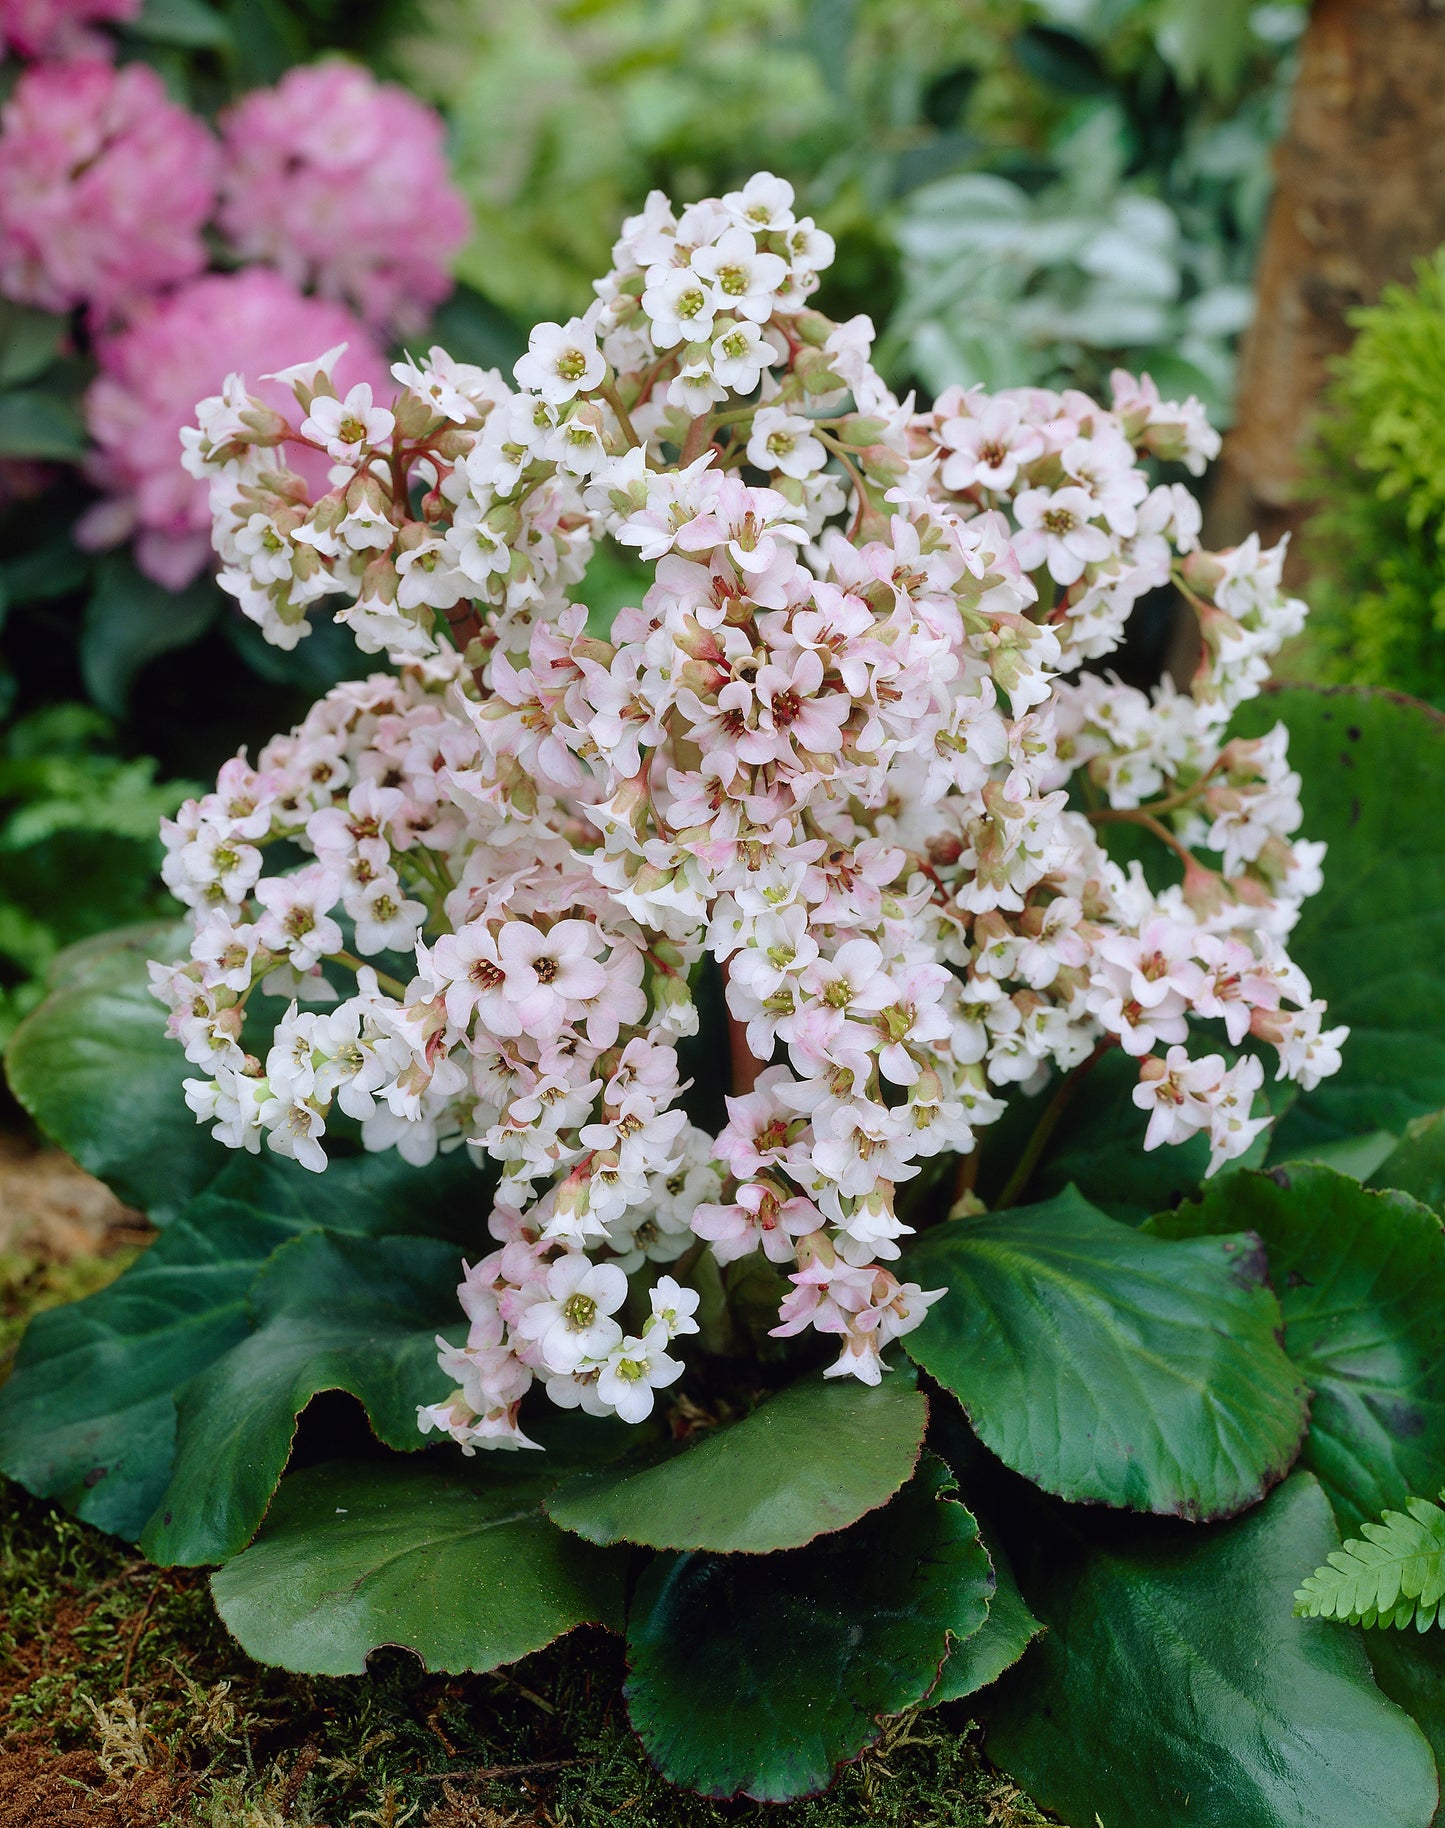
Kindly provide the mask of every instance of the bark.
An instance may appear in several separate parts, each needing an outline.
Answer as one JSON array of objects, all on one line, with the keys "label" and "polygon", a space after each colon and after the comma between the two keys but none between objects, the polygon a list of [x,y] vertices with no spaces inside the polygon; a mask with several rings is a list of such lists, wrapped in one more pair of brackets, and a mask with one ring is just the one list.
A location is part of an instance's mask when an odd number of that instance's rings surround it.
[{"label": "bark", "polygon": [[1346,314],[1377,297],[1386,282],[1410,278],[1413,262],[1445,241],[1445,0],[1317,0],[1302,43],[1300,68],[1288,130],[1275,155],[1276,188],[1257,271],[1258,312],[1241,354],[1238,419],[1225,446],[1210,508],[1211,540],[1234,544],[1256,525],[1267,540],[1299,526],[1308,510],[1301,491],[1301,461],[1332,357],[1348,347],[1352,334]]}]

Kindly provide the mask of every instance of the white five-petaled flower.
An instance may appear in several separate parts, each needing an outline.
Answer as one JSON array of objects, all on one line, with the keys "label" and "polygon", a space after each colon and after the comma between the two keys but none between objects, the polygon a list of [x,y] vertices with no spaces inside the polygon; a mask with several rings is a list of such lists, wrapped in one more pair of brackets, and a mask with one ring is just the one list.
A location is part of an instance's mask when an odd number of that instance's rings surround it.
[{"label": "white five-petaled flower", "polygon": [[336,463],[359,464],[366,455],[388,441],[395,427],[395,418],[388,409],[374,405],[372,389],[368,383],[357,383],[342,400],[330,395],[317,395],[312,401],[309,414],[300,427],[301,435],[324,447]]},{"label": "white five-petaled flower", "polygon": [[527,353],[514,364],[514,375],[520,386],[533,390],[553,406],[558,406],[598,387],[606,376],[606,363],[593,332],[582,318],[574,318],[565,325],[539,323],[530,333]]}]

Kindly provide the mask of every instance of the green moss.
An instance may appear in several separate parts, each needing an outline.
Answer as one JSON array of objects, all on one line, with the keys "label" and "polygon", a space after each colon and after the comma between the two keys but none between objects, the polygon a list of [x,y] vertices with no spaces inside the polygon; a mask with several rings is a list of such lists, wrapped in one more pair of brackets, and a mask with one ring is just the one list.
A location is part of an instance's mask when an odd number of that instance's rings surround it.
[{"label": "green moss", "polygon": [[153,1568],[118,1543],[9,1486],[0,1531],[0,1568],[8,1602],[0,1634],[0,1730],[7,1736],[41,1727],[55,1752],[93,1747],[120,1788],[166,1782],[178,1801],[175,1824],[294,1828],[313,1822],[418,1822],[445,1828],[491,1827],[511,1817],[569,1828],[697,1828],[764,1820],[781,1828],[839,1828],[865,1821],[881,1828],[1019,1828],[1045,1819],[980,1758],[966,1715],[951,1709],[902,1716],[828,1795],[779,1809],[709,1803],[677,1793],[653,1772],[626,1722],[621,1702],[622,1658],[616,1640],[590,1630],[493,1677],[428,1676],[404,1653],[382,1653],[367,1678],[314,1680],[256,1666],[239,1651],[214,1616],[202,1574]]},{"label": "green moss", "polygon": [[1388,287],[1378,304],[1353,314],[1357,341],[1338,365],[1316,441],[1310,488],[1320,506],[1307,534],[1313,609],[1304,664],[1325,680],[1385,684],[1445,705],[1445,361],[1445,248],[1418,265],[1416,285]]},{"label": "green moss", "polygon": [[84,1257],[60,1263],[33,1254],[0,1252],[0,1378],[6,1373],[30,1314],[83,1298],[112,1282],[139,1254],[136,1248],[126,1248],[101,1257]]}]

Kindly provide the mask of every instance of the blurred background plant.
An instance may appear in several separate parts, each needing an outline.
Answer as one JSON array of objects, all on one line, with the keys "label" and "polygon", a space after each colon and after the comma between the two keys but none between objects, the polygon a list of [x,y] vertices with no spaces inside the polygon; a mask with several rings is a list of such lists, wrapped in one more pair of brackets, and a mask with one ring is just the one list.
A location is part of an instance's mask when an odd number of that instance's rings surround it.
[{"label": "blurred background plant", "polygon": [[1415,284],[1387,287],[1379,303],[1351,314],[1358,334],[1348,354],[1338,360],[1315,440],[1308,492],[1316,505],[1306,533],[1305,550],[1311,564],[1311,631],[1291,655],[1291,671],[1331,682],[1377,683],[1397,687],[1445,707],[1445,415],[1445,252],[1444,248],[1418,266]]},{"label": "blurred background plant", "polygon": [[[572,315],[609,262],[610,227],[657,186],[678,197],[719,192],[764,166],[786,174],[840,247],[823,305],[874,318],[892,380],[930,393],[946,380],[1098,387],[1115,363],[1151,370],[1169,394],[1199,393],[1217,417],[1227,417],[1234,357],[1303,5],[1181,0],[735,0],[539,0],[525,8],[440,0],[0,0],[0,98],[0,456],[0,745],[32,769],[14,804],[93,808],[66,841],[82,845],[111,832],[136,867],[98,869],[75,918],[25,903],[0,969],[17,1009],[55,942],[147,911],[149,854],[140,834],[176,776],[209,775],[225,755],[291,721],[358,658],[325,622],[293,655],[270,650],[215,584],[203,550],[204,492],[180,471],[175,434],[193,402],[238,365],[254,375],[349,338],[356,378],[382,379],[387,355],[438,340],[464,359],[509,367],[534,320]],[[633,569],[604,551],[587,589],[604,613],[634,592]],[[467,244],[443,160],[442,119],[453,176],[473,219]],[[424,283],[398,289],[398,266]]]},{"label": "blurred background plant", "polygon": [[745,0],[721,10],[694,0],[543,0],[527,8],[480,9],[467,0],[423,0],[425,25],[399,49],[404,70],[453,117],[456,170],[477,218],[462,274],[520,320],[575,311],[608,258],[608,227],[655,185],[683,195],[718,193],[761,166],[784,172],[840,246],[824,303],[834,316],[865,309],[882,330],[892,378],[936,390],[949,381],[1095,385],[1116,362],[1152,368],[1167,392],[1197,391],[1218,416],[1229,411],[1234,343],[1249,314],[1251,265],[1269,191],[1268,149],[1281,124],[1304,5],[1173,0]]},{"label": "blurred background plant", "polygon": [[183,779],[157,784],[153,757],[121,758],[112,721],[98,709],[81,703],[61,703],[14,720],[0,734],[0,1049],[18,1021],[39,998],[45,973],[58,950],[116,925],[118,919],[137,920],[169,911],[169,899],[157,877],[161,851],[157,825],[195,788]]}]

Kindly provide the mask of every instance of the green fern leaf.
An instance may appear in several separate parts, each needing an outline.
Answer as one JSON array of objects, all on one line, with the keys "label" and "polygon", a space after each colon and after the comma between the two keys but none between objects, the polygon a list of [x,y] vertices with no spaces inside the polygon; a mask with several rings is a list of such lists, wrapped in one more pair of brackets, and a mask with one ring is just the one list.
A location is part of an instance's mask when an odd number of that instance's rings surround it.
[{"label": "green fern leaf", "polygon": [[1330,1618],[1353,1624],[1426,1630],[1439,1621],[1445,1594],[1445,1508],[1421,1498],[1410,1498],[1405,1512],[1387,1510],[1380,1521],[1362,1524],[1361,1538],[1350,1540],[1329,1556],[1328,1563],[1306,1578],[1295,1596],[1295,1616]]}]

